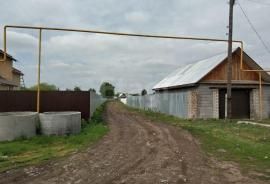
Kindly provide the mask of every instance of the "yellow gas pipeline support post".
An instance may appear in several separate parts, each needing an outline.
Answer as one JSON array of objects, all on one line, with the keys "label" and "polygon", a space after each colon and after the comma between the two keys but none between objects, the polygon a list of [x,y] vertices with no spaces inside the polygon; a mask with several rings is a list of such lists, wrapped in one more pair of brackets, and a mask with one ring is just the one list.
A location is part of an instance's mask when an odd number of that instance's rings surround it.
[{"label": "yellow gas pipeline support post", "polygon": [[241,42],[241,57],[240,62],[241,60],[240,67],[241,71],[246,72],[257,72],[259,76],[259,119],[262,120],[263,118],[263,102],[262,97],[263,99],[262,86],[262,72],[270,72],[269,70],[248,70],[243,68],[243,42]]},{"label": "yellow gas pipeline support post", "polygon": [[3,59],[0,60],[0,63],[2,61],[6,61],[7,57],[7,50],[6,52],[7,48],[6,34],[6,30],[7,28],[8,27],[4,26],[3,37],[3,51],[4,51],[3,55]]},{"label": "yellow gas pipeline support post", "polygon": [[[187,40],[209,41],[220,42],[228,42],[228,40],[222,39],[211,38],[195,37],[177,36],[159,35],[139,34],[128,33],[114,32],[97,31],[93,30],[73,29],[60,28],[44,27],[26,26],[6,25],[4,28],[4,60],[0,60],[1,61],[5,61],[6,59],[5,60],[7,53],[7,49],[6,44],[7,46],[6,40],[7,34],[6,36],[7,28],[28,29],[32,29],[39,30],[39,49],[38,53],[39,57],[38,64],[38,70],[37,99],[37,112],[41,111],[40,110],[40,75],[41,55],[41,36],[42,30],[66,31],[71,32],[81,32],[88,33],[101,34],[110,35],[121,36],[138,37],[149,38],[166,39]],[[232,41],[235,43],[241,43],[241,41]]]},{"label": "yellow gas pipeline support post", "polygon": [[39,51],[38,56],[38,70],[37,83],[38,81],[37,88],[37,111],[39,114],[40,110],[40,76],[41,62],[41,58],[42,42],[42,29],[39,29],[39,44],[38,53]]},{"label": "yellow gas pipeline support post", "polygon": [[259,72],[259,96],[260,100],[259,98],[259,103],[260,113],[259,111],[260,115],[259,113],[260,117],[260,120],[264,119],[263,118],[263,107],[262,96],[263,98],[262,89],[262,79],[261,72]]},{"label": "yellow gas pipeline support post", "polygon": [[[6,59],[7,51],[6,44],[7,46],[6,39],[6,34],[7,28],[28,29],[35,29],[40,31],[39,40],[39,53],[38,74],[38,85],[37,110],[39,113],[40,107],[40,75],[41,55],[41,36],[42,30],[67,31],[70,32],[78,32],[91,33],[98,34],[115,35],[122,36],[139,37],[150,38],[167,39],[192,40],[205,41],[224,42],[228,42],[228,40],[222,39],[195,37],[177,36],[159,35],[139,34],[128,33],[114,32],[97,31],[93,30],[73,29],[60,28],[44,27],[25,26],[7,25],[4,28],[4,60],[0,60],[1,61],[5,61]],[[240,43],[241,45],[241,54],[240,59],[241,64],[240,68],[242,71],[251,72],[261,72],[265,70],[244,70],[243,67],[243,54],[244,46],[242,41],[235,41],[234,39],[233,43]],[[262,98],[260,92],[260,102]],[[260,83],[260,90],[261,88],[261,81]],[[262,111],[262,108],[260,108],[260,111]],[[262,112],[259,113],[262,114]]]}]

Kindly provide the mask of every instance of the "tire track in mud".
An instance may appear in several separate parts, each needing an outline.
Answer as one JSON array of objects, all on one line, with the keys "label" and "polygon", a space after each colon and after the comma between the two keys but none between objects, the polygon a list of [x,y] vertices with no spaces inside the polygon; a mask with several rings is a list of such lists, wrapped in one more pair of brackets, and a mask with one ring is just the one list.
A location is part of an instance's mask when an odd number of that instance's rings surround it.
[{"label": "tire track in mud", "polygon": [[[161,183],[192,183],[196,184],[233,183],[261,183],[240,175],[236,177],[232,178],[233,174],[230,169],[225,170],[221,168],[204,154],[195,140],[188,132],[176,127],[154,122],[134,112],[130,112],[120,104],[115,102],[109,103],[105,113],[105,118],[110,128],[110,132],[101,140],[95,145],[83,152],[75,154],[67,158],[38,166],[27,167],[0,174],[0,183],[13,183],[50,184],[67,183],[98,184],[125,183],[129,184],[136,183],[152,184]],[[236,167],[232,167],[233,171],[240,170]]]}]

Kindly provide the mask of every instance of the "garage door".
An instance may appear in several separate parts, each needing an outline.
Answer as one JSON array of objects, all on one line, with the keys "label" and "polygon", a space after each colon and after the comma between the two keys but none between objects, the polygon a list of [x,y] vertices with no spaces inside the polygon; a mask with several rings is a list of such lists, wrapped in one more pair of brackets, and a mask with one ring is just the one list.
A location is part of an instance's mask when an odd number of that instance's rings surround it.
[{"label": "garage door", "polygon": [[[250,117],[250,89],[233,89],[232,92],[232,118],[235,119],[249,119]],[[225,106],[226,98],[226,89],[220,89],[219,92],[219,113],[220,119],[224,119],[225,118],[225,114],[226,104]]]}]

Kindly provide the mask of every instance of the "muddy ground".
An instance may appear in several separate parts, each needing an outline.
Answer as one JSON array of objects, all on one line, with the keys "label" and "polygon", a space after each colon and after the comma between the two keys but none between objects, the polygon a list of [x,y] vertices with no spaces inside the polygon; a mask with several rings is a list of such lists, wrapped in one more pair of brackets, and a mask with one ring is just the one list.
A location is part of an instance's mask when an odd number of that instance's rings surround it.
[{"label": "muddy ground", "polygon": [[200,184],[201,183],[210,184],[214,183],[218,184],[239,183],[263,183],[242,175],[236,164],[230,163],[222,163],[208,157],[203,153],[197,141],[187,132],[182,129],[159,123],[153,122],[133,112],[129,112],[121,105],[117,103],[109,103],[105,115],[106,120],[110,128],[110,132],[101,140],[95,145],[83,152],[74,154],[67,158],[38,166],[33,166],[10,171],[0,174],[0,183],[6,184],[11,183],[50,184],[62,183],[64,184],[73,183],[105,184],[124,183],[129,184],[138,183],[142,184],[173,183],[181,184],[186,183]]}]

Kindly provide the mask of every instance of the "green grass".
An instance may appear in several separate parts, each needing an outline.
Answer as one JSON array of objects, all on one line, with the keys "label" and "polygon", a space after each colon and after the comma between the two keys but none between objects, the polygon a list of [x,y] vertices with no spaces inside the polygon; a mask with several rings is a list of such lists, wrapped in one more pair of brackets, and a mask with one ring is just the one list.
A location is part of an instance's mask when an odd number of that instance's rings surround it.
[{"label": "green grass", "polygon": [[108,128],[104,122],[103,123],[102,114],[105,108],[105,103],[95,111],[91,121],[86,121],[82,120],[82,130],[80,134],[67,136],[37,136],[30,139],[23,139],[12,141],[0,142],[0,172],[19,167],[29,165],[36,164],[52,159],[63,157],[83,149],[94,143],[102,137],[108,132]]},{"label": "green grass", "polygon": [[210,155],[215,157],[220,160],[225,161],[231,161],[239,163],[241,167],[243,172],[254,171],[265,174],[260,178],[270,180],[270,129],[262,127],[250,125],[240,124],[242,125],[236,124],[236,120],[232,121],[216,120],[189,120],[181,119],[176,117],[155,112],[135,109],[129,107],[125,107],[130,110],[134,111],[143,115],[155,121],[172,124],[172,125],[181,127],[189,131],[192,135],[198,139],[200,143],[202,148]]},{"label": "green grass", "polygon": [[258,123],[269,124],[270,124],[270,119],[265,119],[263,120],[258,122]]}]

